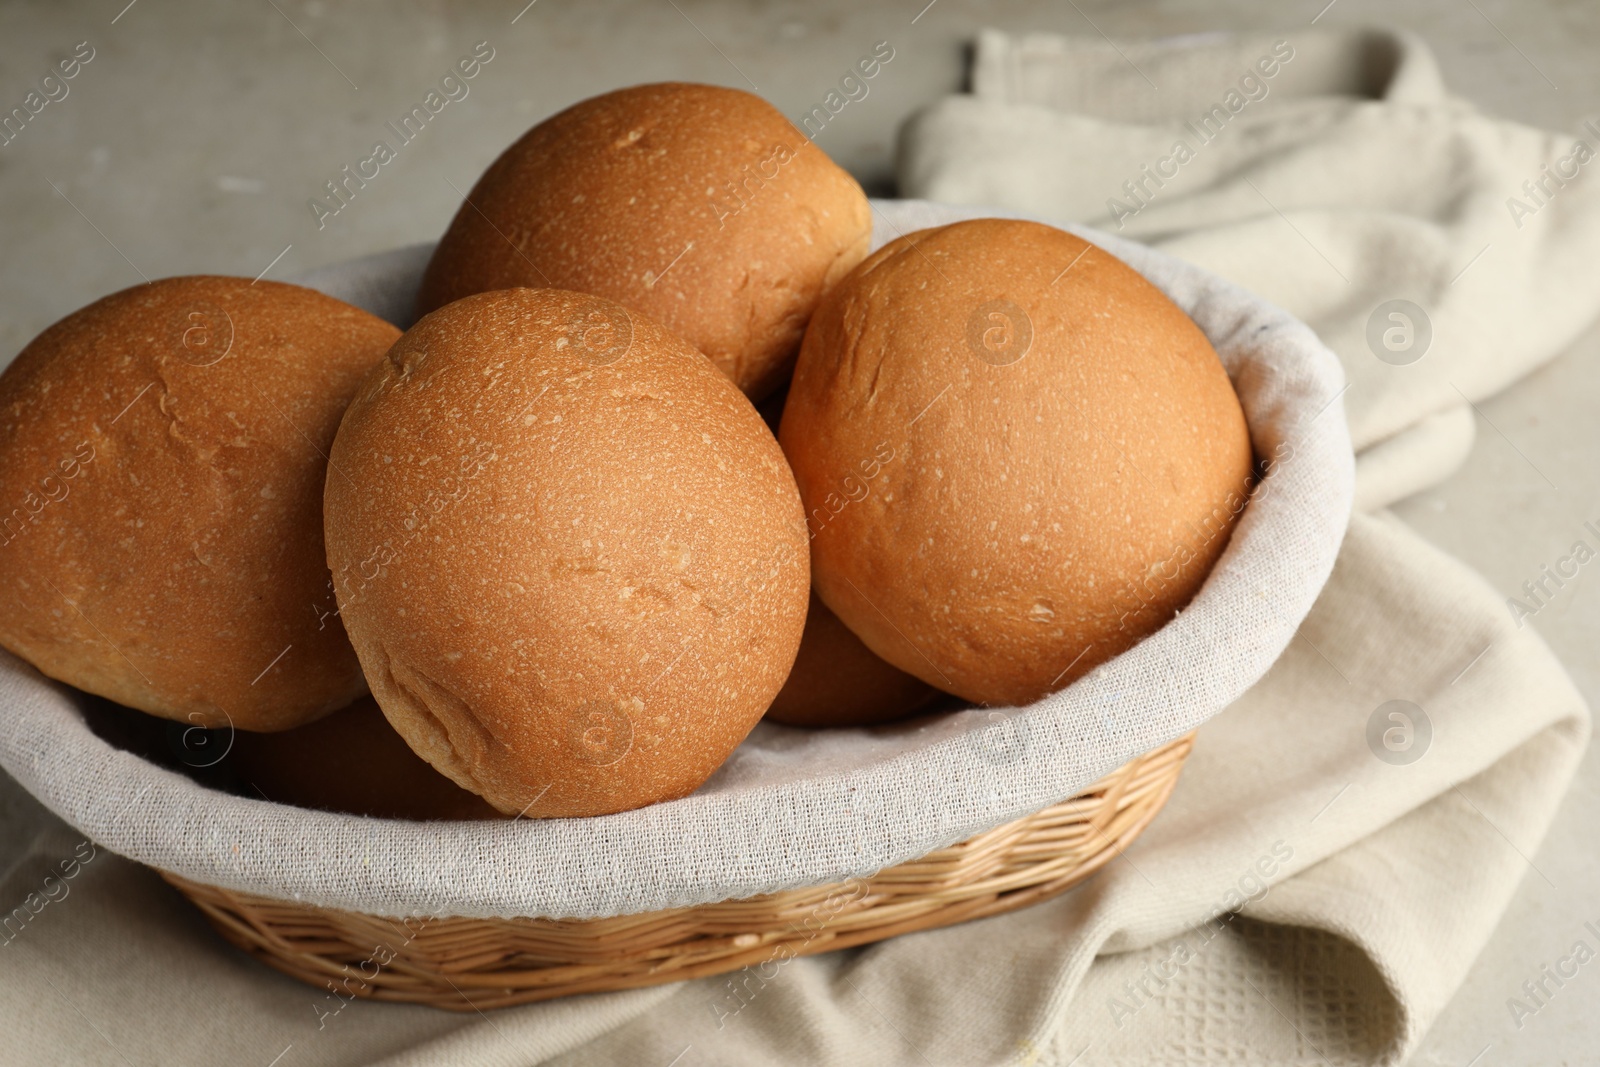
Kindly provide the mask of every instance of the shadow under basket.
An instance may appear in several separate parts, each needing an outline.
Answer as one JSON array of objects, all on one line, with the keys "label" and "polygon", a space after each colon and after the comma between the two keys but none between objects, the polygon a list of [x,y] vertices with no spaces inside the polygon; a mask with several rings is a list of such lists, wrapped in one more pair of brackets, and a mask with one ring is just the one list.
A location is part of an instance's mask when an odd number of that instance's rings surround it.
[{"label": "shadow under basket", "polygon": [[1194,741],[1191,733],[1129,762],[1070,799],[867,878],[705,905],[593,920],[462,918],[390,919],[266,898],[191,882],[163,871],[163,877],[186,895],[226,939],[280,971],[346,999],[352,996],[467,1011],[693,979],[798,956],[836,950],[1015,910],[1065,892],[1117,856],[1145,828],[1168,799]]}]

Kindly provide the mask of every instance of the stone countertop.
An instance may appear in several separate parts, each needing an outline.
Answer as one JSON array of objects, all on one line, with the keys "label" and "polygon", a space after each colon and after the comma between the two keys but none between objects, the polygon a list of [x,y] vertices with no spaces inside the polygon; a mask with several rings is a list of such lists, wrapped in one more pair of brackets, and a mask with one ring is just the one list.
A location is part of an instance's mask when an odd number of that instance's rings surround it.
[{"label": "stone countertop", "polygon": [[[572,0],[273,2],[214,5],[192,0],[100,0],[75,5],[32,0],[0,6],[0,111],[8,111],[82,40],[95,50],[61,99],[48,103],[0,153],[0,352],[6,360],[47,325],[85,303],[148,277],[207,272],[280,278],[325,263],[437,237],[492,156],[536,121],[577,100],[628,83],[679,78],[755,89],[790,116],[806,112],[879,40],[894,47],[893,61],[817,140],[875,194],[890,194],[895,129],[912,110],[963,86],[966,46],[980,27],[1128,36],[1383,22],[1420,32],[1437,52],[1448,83],[1491,112],[1554,129],[1575,129],[1600,97],[1600,7],[1575,0],[1417,0],[1402,7],[1368,0],[1209,0],[1205,2],[964,0],[867,5],[844,0],[724,4],[694,0],[580,5]],[[1568,548],[1585,520],[1600,520],[1600,328],[1551,365],[1480,407],[1477,444],[1461,472],[1396,509],[1428,538],[1473,566],[1508,597]],[[1600,979],[1580,974],[1518,1029],[1505,1004],[1600,917],[1600,755],[1591,748],[1569,797],[1496,934],[1412,1065],[1591,1063],[1600,1040]],[[370,155],[373,143],[481,40],[494,51],[464,98],[452,101],[335,216],[317,219],[307,205],[342,168]],[[1600,591],[1583,570],[1534,621],[1592,704],[1600,703]]]}]

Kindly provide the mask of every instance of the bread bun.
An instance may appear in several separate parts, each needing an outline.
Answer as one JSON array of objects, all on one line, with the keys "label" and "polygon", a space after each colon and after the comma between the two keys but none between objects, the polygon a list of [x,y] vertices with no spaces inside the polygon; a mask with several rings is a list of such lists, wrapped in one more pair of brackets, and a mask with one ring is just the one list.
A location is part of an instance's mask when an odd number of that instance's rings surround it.
[{"label": "bread bun", "polygon": [[917,232],[884,246],[834,289],[811,321],[784,411],[780,435],[806,503],[817,592],[877,655],[924,680],[973,702],[1026,704],[1062,686],[1160,627],[1191,599],[1226,544],[1252,475],[1251,447],[1240,404],[1213,348],[1185,313],[1121,260],[1069,234],[1034,222],[984,219]]},{"label": "bread bun", "polygon": [[865,646],[814,594],[810,603],[800,647],[790,675],[765,715],[768,720],[788,725],[808,727],[839,727],[875,725],[904,718],[924,709],[941,695],[939,691],[881,659]]},{"label": "bread bun", "polygon": [[424,318],[396,344],[351,403],[331,452],[331,463],[350,475],[327,482],[325,516],[328,551],[345,623],[383,712],[416,751],[442,772],[506,813],[568,817],[613,812],[685,795],[704,782],[757,722],[790,671],[803,626],[810,572],[798,493],[778,445],[746,398],[694,349],[645,316],[602,298],[563,291],[517,289],[464,298]]},{"label": "bread bun", "polygon": [[226,277],[178,277],[123,290],[66,317],[32,341],[0,377],[0,590],[9,608],[0,614],[0,643],[50,676],[128,706],[198,726],[266,730],[288,729],[345,705],[367,690],[355,656],[337,619],[321,536],[321,499],[329,446],[347,401],[400,331],[363,311],[301,286]]},{"label": "bread bun", "polygon": [[758,400],[785,380],[809,318],[822,292],[864,257],[870,241],[870,209],[861,187],[769,103],[744,91],[705,85],[666,83],[630,87],[585,100],[535,126],[496,160],[471,190],[429,263],[417,300],[420,314],[470,294],[520,286],[561,288],[603,295],[654,318],[704,353],[749,395]]},{"label": "bread bun", "polygon": [[265,798],[301,807],[375,817],[420,820],[453,819],[496,819],[504,816],[478,796],[459,787],[415,754],[387,721],[375,701],[367,697],[316,722],[287,731],[270,734],[236,733],[228,758],[233,771]]}]

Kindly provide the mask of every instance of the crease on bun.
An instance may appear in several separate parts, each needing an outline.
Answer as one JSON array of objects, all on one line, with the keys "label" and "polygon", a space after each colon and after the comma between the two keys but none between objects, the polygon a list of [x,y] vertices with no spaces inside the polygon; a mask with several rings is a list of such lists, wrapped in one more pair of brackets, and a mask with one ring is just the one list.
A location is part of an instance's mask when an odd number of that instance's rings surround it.
[{"label": "crease on bun", "polygon": [[485,725],[473,715],[468,702],[419,670],[398,662],[379,641],[376,646],[378,666],[370,677],[372,691],[390,722],[403,721],[406,727],[400,730],[414,751],[460,787],[481,795],[486,786],[474,778],[472,767],[481,764],[495,742]]}]

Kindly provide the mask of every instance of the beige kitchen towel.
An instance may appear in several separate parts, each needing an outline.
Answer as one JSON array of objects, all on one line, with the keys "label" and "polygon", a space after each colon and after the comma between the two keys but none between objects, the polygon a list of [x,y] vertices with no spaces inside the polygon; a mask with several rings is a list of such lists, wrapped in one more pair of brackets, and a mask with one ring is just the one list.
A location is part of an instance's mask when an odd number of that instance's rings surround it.
[{"label": "beige kitchen towel", "polygon": [[[1286,654],[1257,686],[1206,726],[1169,807],[1124,857],[1066,897],[1014,914],[732,976],[491,1013],[449,1016],[401,1006],[338,1002],[232,954],[152,874],[100,853],[0,951],[0,1062],[350,1064],[1022,1064],[1368,1064],[1400,1061],[1451,995],[1532,858],[1588,737],[1588,709],[1531,627],[1518,630],[1494,590],[1390,516],[1357,516],[1328,587]],[[1424,49],[1380,34],[1300,39],[1272,88],[1300,117],[1276,131],[1229,125],[1240,145],[1219,140],[1186,166],[1216,166],[1189,206],[1155,197],[1123,229],[1255,286],[1314,322],[1343,358],[1352,384],[1346,396],[1374,506],[1438,479],[1465,450],[1463,408],[1547,358],[1594,309],[1575,262],[1600,251],[1575,181],[1479,258],[1454,244],[1504,191],[1473,149],[1501,138],[1500,176],[1521,152],[1531,175],[1564,140],[1489,121],[1445,97]],[[1123,178],[1084,194],[1113,147],[1225,93],[1260,53],[1254,40],[1145,45],[984,37],[978,53],[977,97],[942,103],[907,129],[907,192],[1099,221]],[[50,869],[87,844],[5,785],[6,820],[43,828],[0,884],[7,901],[34,891]],[[1418,320],[1379,318],[1381,361],[1364,342],[1375,299],[1409,299],[1428,314],[1435,336],[1414,362]],[[1458,289],[1503,254],[1527,267],[1461,299]],[[1020,102],[994,90],[1004,71],[1025,71],[1010,84],[1039,98]],[[1448,182],[1454,199],[1409,176],[1419,170]],[[1130,104],[1148,77],[1168,96]],[[1238,171],[1271,200],[1250,208]],[[1079,151],[1061,152],[1067,129],[1084,138]]]}]

